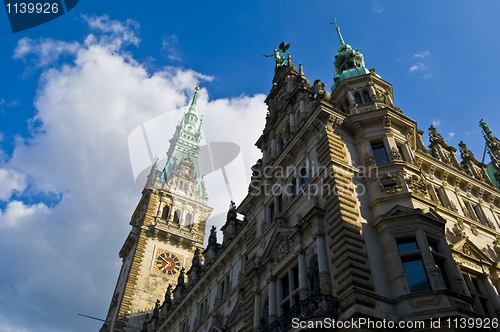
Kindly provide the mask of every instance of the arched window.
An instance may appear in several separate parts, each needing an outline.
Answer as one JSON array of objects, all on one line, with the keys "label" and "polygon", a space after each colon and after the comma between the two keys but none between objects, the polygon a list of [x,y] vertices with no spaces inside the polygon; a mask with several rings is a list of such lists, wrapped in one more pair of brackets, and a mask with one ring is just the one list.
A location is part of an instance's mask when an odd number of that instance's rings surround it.
[{"label": "arched window", "polygon": [[354,96],[355,100],[357,105],[361,105],[362,103],[360,95],[356,93]]},{"label": "arched window", "polygon": [[164,205],[166,206],[164,207],[162,212],[161,219],[166,220],[168,220],[169,212],[169,207],[168,205]]},{"label": "arched window", "polygon": [[192,222],[192,214],[188,213],[185,218],[185,225],[190,225]]},{"label": "arched window", "polygon": [[187,183],[184,183],[183,190],[186,191],[187,191],[188,187]]},{"label": "arched window", "polygon": [[173,222],[177,224],[179,224],[180,218],[180,212],[181,212],[180,210],[176,210],[174,216]]},{"label": "arched window", "polygon": [[367,103],[371,102],[371,99],[368,93],[366,91],[365,93],[364,91],[363,96],[365,103]]}]

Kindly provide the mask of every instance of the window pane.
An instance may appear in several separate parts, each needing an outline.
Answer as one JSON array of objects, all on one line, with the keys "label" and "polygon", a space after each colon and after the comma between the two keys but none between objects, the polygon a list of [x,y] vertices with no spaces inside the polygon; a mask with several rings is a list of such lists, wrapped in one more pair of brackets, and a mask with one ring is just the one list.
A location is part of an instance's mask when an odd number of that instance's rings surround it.
[{"label": "window pane", "polygon": [[361,105],[362,103],[360,96],[357,94],[356,93],[354,97],[355,97],[356,104]]},{"label": "window pane", "polygon": [[397,240],[397,244],[399,252],[401,253],[411,251],[418,250],[418,247],[415,239],[407,239],[405,240]]},{"label": "window pane", "polygon": [[403,264],[410,290],[412,293],[429,291],[431,290],[425,270],[421,259],[414,260],[403,262]]},{"label": "window pane", "polygon": [[371,102],[371,101],[370,97],[368,93],[364,92],[363,95],[363,96],[365,103],[367,103]]},{"label": "window pane", "polygon": [[385,151],[385,147],[383,143],[374,143],[376,144],[372,144],[372,149],[375,160],[376,163],[379,164],[389,162],[386,150]]},{"label": "window pane", "polygon": [[292,270],[293,276],[293,283],[294,281],[293,288],[294,290],[298,288],[299,286],[299,274],[298,267],[297,267]]},{"label": "window pane", "polygon": [[439,261],[436,263],[436,267],[438,267],[441,273],[445,286],[448,290],[452,290],[452,288],[444,266],[444,262],[443,261]]},{"label": "window pane", "polygon": [[286,298],[289,294],[289,284],[288,273],[286,276],[281,279],[282,293],[282,300]]}]

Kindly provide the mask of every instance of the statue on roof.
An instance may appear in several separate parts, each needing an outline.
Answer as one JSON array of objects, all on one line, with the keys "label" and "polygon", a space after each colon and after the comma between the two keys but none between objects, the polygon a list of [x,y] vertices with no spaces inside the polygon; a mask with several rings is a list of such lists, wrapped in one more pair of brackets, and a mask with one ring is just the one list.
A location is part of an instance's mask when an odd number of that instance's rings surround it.
[{"label": "statue on roof", "polygon": [[492,133],[492,132],[487,122],[483,119],[481,119],[480,122],[480,126],[482,129],[484,133],[484,135],[488,135]]},{"label": "statue on roof", "polygon": [[274,50],[273,54],[269,55],[262,54],[263,56],[268,57],[274,57],[276,63],[275,68],[288,64],[288,59],[282,54],[285,54],[290,46],[290,44],[285,44],[287,43],[283,42],[279,45],[279,48]]},{"label": "statue on roof", "polygon": [[217,232],[215,226],[212,226],[211,231],[210,229],[210,234],[208,242],[209,246],[211,244],[216,244],[217,242]]},{"label": "statue on roof", "polygon": [[432,144],[435,141],[439,141],[437,140],[444,142],[444,140],[442,136],[438,133],[436,128],[432,125],[431,125],[429,129],[429,139]]},{"label": "statue on roof", "polygon": [[462,142],[464,141],[460,141],[459,146],[460,147],[460,151],[462,159],[474,158],[474,157],[473,153],[469,150],[465,143]]}]

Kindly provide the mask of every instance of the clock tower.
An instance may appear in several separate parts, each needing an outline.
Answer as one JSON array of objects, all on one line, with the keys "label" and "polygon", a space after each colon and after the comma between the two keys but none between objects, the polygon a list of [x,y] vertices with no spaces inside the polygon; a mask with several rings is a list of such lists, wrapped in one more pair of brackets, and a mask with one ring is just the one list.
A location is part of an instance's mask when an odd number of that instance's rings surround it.
[{"label": "clock tower", "polygon": [[132,228],[119,254],[123,262],[105,322],[99,332],[141,331],[146,312],[151,312],[151,307],[158,299],[162,300],[169,285],[176,286],[180,274],[189,269],[196,249],[203,251],[203,244],[206,221],[212,209],[207,206],[208,197],[204,183],[199,172],[198,155],[200,151],[201,125],[196,110],[196,104],[199,87],[197,86],[191,103],[178,125],[170,142],[170,147],[167,153],[167,161],[162,171],[155,162],[152,167],[140,200],[130,220]]}]

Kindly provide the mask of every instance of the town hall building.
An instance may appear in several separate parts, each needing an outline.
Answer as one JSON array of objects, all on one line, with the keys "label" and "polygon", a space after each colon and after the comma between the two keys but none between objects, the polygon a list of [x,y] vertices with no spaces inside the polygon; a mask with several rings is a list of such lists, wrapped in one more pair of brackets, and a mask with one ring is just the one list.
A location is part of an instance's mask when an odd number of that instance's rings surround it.
[{"label": "town hall building", "polygon": [[[276,66],[271,90],[265,101],[269,111],[262,134],[255,144],[263,154],[253,167],[247,197],[241,202],[232,202],[219,240],[215,229],[204,230],[211,210],[205,186],[198,168],[201,134],[196,108],[197,90],[171,141],[164,169],[153,166],[141,199],[130,221],[132,229],[120,252],[123,264],[105,323],[100,331],[175,332],[300,331],[334,319],[340,322],[372,322],[371,326],[343,326],[342,331],[392,330],[387,322],[408,324],[406,330],[431,331],[438,320],[445,331],[463,327],[460,322],[474,320],[473,325],[464,325],[470,331],[477,331],[479,322],[495,331],[500,313],[500,190],[500,143],[484,120],[478,118],[491,160],[489,165],[479,162],[462,141],[458,149],[448,145],[433,125],[425,132],[395,104],[392,86],[372,68],[365,68],[363,54],[345,43],[337,25],[340,46],[334,62],[336,75],[330,93],[320,80],[308,81],[302,66],[296,67],[287,53],[289,45],[282,44],[275,51]],[[203,247],[204,232],[209,233],[208,245]]]}]

